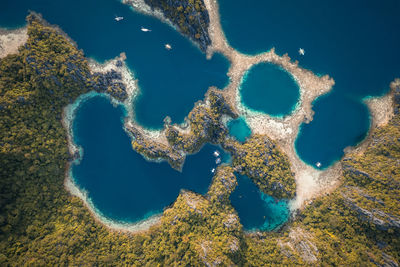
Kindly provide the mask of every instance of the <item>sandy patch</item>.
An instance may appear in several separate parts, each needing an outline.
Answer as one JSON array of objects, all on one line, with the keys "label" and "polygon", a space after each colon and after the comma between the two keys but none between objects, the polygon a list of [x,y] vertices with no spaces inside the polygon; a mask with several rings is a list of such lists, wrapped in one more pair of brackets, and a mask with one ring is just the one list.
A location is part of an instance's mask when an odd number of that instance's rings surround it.
[{"label": "sandy patch", "polygon": [[25,44],[28,38],[27,32],[27,28],[26,27],[14,30],[0,30],[0,58],[2,58],[10,54],[15,54],[18,52],[18,48],[22,45]]}]

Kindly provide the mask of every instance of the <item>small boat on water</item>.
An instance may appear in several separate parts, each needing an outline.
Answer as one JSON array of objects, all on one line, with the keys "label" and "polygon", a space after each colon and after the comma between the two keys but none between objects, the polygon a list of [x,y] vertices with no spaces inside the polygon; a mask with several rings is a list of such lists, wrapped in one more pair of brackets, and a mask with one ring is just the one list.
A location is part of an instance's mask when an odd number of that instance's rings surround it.
[{"label": "small boat on water", "polygon": [[219,157],[220,156],[220,152],[217,150],[213,152],[214,157]]},{"label": "small boat on water", "polygon": [[211,168],[211,173],[214,173],[215,172],[215,168],[213,168],[212,170]]},{"label": "small boat on water", "polygon": [[142,25],[141,30],[141,31],[146,32],[151,32],[151,29],[144,28]]},{"label": "small boat on water", "polygon": [[166,45],[165,43],[165,47],[167,50],[171,50],[172,48],[172,46],[171,45],[167,43]]},{"label": "small boat on water", "polygon": [[299,48],[299,52],[298,50],[299,54],[300,55],[304,56],[305,52],[306,51],[302,48]]},{"label": "small boat on water", "polygon": [[217,163],[215,164],[220,164],[221,162],[221,158],[217,158],[215,162]]},{"label": "small boat on water", "polygon": [[115,19],[117,22],[123,20],[124,18],[120,16],[116,16]]},{"label": "small boat on water", "polygon": [[318,168],[321,167],[322,164],[319,162],[317,162],[316,165]]}]

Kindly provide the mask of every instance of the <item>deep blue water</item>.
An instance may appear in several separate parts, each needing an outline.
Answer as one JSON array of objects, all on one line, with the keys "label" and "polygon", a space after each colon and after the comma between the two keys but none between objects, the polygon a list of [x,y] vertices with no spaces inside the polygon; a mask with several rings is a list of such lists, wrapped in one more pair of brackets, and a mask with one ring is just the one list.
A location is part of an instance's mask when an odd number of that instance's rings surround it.
[{"label": "deep blue water", "polygon": [[240,142],[244,142],[251,134],[251,130],[243,117],[240,117],[240,118],[229,121],[227,127],[228,125],[229,134],[234,137],[234,138]]},{"label": "deep blue water", "polygon": [[289,214],[289,210],[287,201],[283,200],[276,202],[275,199],[270,196],[263,194],[253,182],[246,176],[236,174],[238,185],[235,190],[231,195],[230,198],[232,205],[238,213],[242,224],[246,230],[254,230],[258,229],[265,230],[273,230],[288,220]]},{"label": "deep blue water", "polygon": [[[323,1],[315,0],[293,1],[288,0],[270,1],[249,0],[244,3],[238,0],[219,0],[222,25],[228,40],[233,47],[245,53],[254,54],[275,47],[279,54],[288,53],[293,60],[299,60],[300,65],[320,74],[328,74],[335,79],[336,83],[331,94],[314,102],[314,120],[309,124],[302,125],[296,144],[296,149],[302,160],[313,165],[317,162],[321,162],[323,167],[327,167],[342,156],[344,147],[356,144],[365,137],[369,127],[369,112],[360,100],[367,96],[376,96],[387,92],[390,82],[396,77],[400,77],[400,21],[397,14],[400,9],[400,1],[396,0],[375,1],[371,0],[331,0]],[[297,51],[300,47],[305,49],[305,55],[300,57]]]},{"label": "deep blue water", "polygon": [[260,111],[273,116],[282,117],[291,113],[294,109],[299,99],[300,94],[298,85],[291,76],[291,75],[281,68],[276,65],[268,63],[259,63],[261,64],[254,65],[246,74],[241,86],[240,92],[242,101],[247,107],[253,110]]},{"label": "deep blue water", "polygon": [[130,138],[123,129],[123,110],[122,106],[114,107],[106,97],[96,96],[81,104],[77,111],[73,125],[74,141],[83,148],[83,156],[79,165],[73,165],[73,176],[78,185],[87,192],[94,205],[103,215],[114,220],[129,222],[134,222],[146,218],[150,215],[160,212],[175,200],[181,189],[188,189],[202,194],[206,193],[212,179],[211,169],[217,167],[213,153],[216,149],[220,151],[223,162],[229,158],[218,146],[206,145],[200,152],[187,158],[182,172],[174,171],[167,162],[157,163],[148,161],[132,149]]},{"label": "deep blue water", "polygon": [[[12,0],[2,0],[0,11],[0,27],[14,28],[25,24],[25,18],[29,10],[40,12],[49,23],[58,25],[74,40],[87,56],[103,61],[113,58],[122,52],[126,52],[128,65],[132,67],[140,86],[141,94],[135,106],[137,121],[148,128],[162,128],[163,120],[167,115],[171,117],[173,122],[180,123],[192,108],[195,102],[202,99],[209,86],[216,86],[222,89],[228,81],[226,74],[230,63],[222,56],[217,54],[210,60],[186,38],[167,25],[152,17],[133,12],[129,6],[123,4],[116,0],[87,0],[83,1],[73,0],[23,0],[16,2]],[[118,22],[114,21],[114,16],[123,16],[124,20]],[[140,30],[142,26],[151,29],[153,32],[144,32]],[[167,43],[171,44],[173,49],[169,51],[163,46]]]}]

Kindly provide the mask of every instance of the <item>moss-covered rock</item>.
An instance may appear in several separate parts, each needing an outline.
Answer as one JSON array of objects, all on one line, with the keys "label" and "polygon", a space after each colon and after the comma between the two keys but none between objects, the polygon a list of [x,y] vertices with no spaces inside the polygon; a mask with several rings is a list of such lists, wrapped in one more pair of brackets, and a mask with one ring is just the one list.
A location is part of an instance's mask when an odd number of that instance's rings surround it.
[{"label": "moss-covered rock", "polygon": [[169,142],[174,149],[183,151],[186,153],[191,154],[197,152],[205,143],[209,142],[215,144],[219,144],[223,142],[228,132],[221,120],[222,116],[225,115],[233,117],[237,116],[232,110],[225,100],[222,94],[211,89],[206,96],[205,101],[201,101],[195,104],[195,106],[186,119],[189,131],[182,131],[178,125],[166,125],[166,136]]},{"label": "moss-covered rock", "polygon": [[287,156],[280,151],[273,141],[264,135],[254,135],[242,144],[232,139],[227,139],[223,146],[227,150],[231,152],[232,156],[232,165],[240,174],[245,175],[252,179],[255,184],[259,187],[262,192],[276,198],[281,198],[290,199],[294,198],[296,191],[296,186],[293,173],[291,172],[289,160],[288,160]]},{"label": "moss-covered rock", "polygon": [[138,129],[133,126],[125,125],[126,128],[132,136],[132,146],[134,150],[144,156],[148,159],[153,160],[166,160],[171,166],[173,168],[180,171],[182,169],[185,159],[185,155],[174,149],[168,144],[161,143],[145,137],[143,133]]}]

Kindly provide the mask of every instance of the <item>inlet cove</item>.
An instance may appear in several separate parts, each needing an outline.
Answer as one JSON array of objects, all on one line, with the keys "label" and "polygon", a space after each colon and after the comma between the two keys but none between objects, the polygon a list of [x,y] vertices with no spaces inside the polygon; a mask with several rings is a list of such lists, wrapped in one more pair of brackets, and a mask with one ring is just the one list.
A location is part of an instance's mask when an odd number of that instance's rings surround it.
[{"label": "inlet cove", "polygon": [[[82,148],[82,158],[78,164],[73,166],[73,176],[77,185],[86,191],[95,208],[105,217],[119,222],[132,223],[147,219],[153,215],[158,215],[166,207],[173,203],[181,190],[186,189],[202,194],[206,193],[217,165],[216,161],[224,162],[227,157],[219,147],[208,145],[202,148],[200,152],[187,158],[181,172],[175,170],[166,162],[159,162],[149,161],[132,149],[130,138],[123,128],[123,106],[114,107],[106,96],[95,96],[80,103],[73,126],[74,142]],[[220,154],[217,158],[212,154],[216,151]]]},{"label": "inlet cove", "polygon": [[[124,106],[112,104],[110,98],[103,94],[90,94],[74,104],[74,116],[72,128],[74,142],[80,149],[80,157],[73,165],[71,174],[74,182],[82,191],[87,193],[87,197],[92,207],[101,217],[105,221],[111,221],[116,224],[133,224],[144,223],[161,214],[165,208],[173,204],[180,192],[187,190],[204,195],[208,193],[212,180],[218,169],[232,163],[231,155],[219,146],[207,144],[203,146],[199,152],[186,158],[181,171],[175,170],[165,161],[158,162],[149,160],[132,149],[130,133],[123,129],[126,113]],[[274,230],[288,219],[289,213],[287,201],[279,201],[261,192],[254,182],[247,177],[236,173],[238,186],[231,195],[232,205],[238,212],[242,225],[248,230]],[[235,140],[226,147],[229,151],[231,145],[235,145]],[[238,162],[238,155],[234,155],[234,161]]]}]

